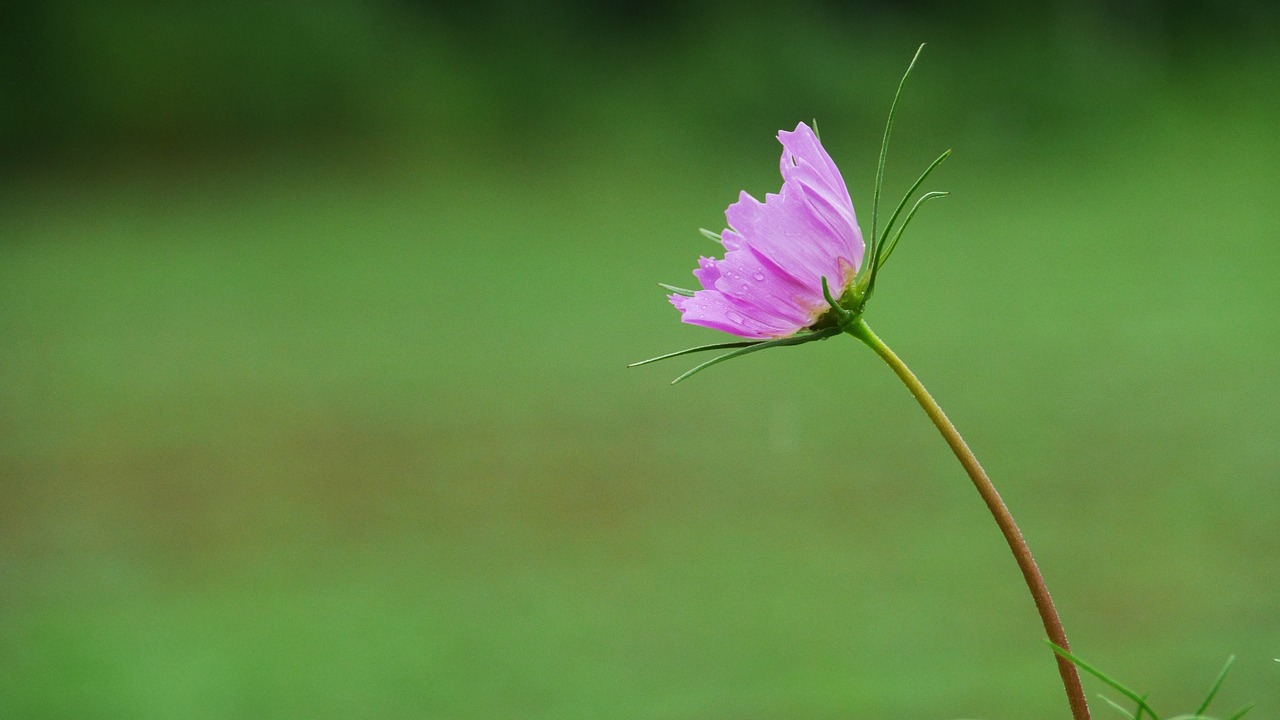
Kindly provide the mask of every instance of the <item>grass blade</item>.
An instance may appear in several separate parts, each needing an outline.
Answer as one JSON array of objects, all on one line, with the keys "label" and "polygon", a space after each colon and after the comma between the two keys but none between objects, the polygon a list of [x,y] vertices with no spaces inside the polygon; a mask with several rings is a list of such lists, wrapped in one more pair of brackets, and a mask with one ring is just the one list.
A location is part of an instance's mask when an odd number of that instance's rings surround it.
[{"label": "grass blade", "polygon": [[1239,711],[1228,718],[1228,720],[1238,720],[1251,710],[1252,710],[1255,705],[1251,704],[1246,706]]},{"label": "grass blade", "polygon": [[1092,675],[1136,703],[1139,709],[1135,718],[1140,718],[1143,711],[1147,712],[1155,720],[1159,720],[1159,716],[1146,702],[1146,696],[1141,696],[1086,662],[1075,656],[1065,649],[1050,641],[1046,641],[1056,653],[1074,664],[1082,670]]},{"label": "grass blade", "polygon": [[1122,714],[1130,720],[1139,720],[1135,716],[1122,706],[1104,695],[1099,695],[1098,697]]},{"label": "grass blade", "polygon": [[1208,709],[1213,699],[1219,690],[1224,681],[1227,674],[1236,658],[1233,654],[1227,660],[1214,682],[1207,696],[1195,712],[1194,715],[1199,716],[1203,715]]}]

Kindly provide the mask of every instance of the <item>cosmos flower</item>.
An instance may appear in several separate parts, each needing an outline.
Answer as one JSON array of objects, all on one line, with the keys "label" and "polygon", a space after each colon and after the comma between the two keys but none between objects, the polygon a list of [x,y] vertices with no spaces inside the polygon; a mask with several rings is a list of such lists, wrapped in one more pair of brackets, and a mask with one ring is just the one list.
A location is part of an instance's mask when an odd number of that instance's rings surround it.
[{"label": "cosmos flower", "polygon": [[681,313],[683,322],[720,330],[748,339],[783,339],[816,324],[832,307],[824,295],[822,284],[824,277],[836,299],[851,288],[863,260],[865,245],[850,196],[839,171],[811,128],[800,122],[793,132],[780,131],[777,138],[783,147],[781,162],[782,186],[778,194],[767,194],[763,203],[745,192],[725,212],[728,228],[718,236],[726,251],[722,260],[702,256],[694,273],[703,287],[690,295],[675,293],[668,298]]},{"label": "cosmos flower", "polygon": [[[870,230],[865,243],[845,182],[813,130],[801,122],[792,132],[780,131],[782,187],[777,194],[766,195],[763,204],[744,192],[725,212],[729,227],[720,234],[702,231],[722,243],[726,254],[720,259],[701,257],[695,274],[702,286],[696,292],[662,284],[685,323],[721,330],[740,339],[689,348],[630,364],[636,366],[706,351],[727,351],[690,369],[671,382],[678,383],[711,366],[765,349],[804,344],[847,333],[865,344],[889,365],[943,436],[990,510],[1017,562],[1054,651],[1059,653],[1057,664],[1074,720],[1091,719],[1076,664],[1138,701],[1138,716],[1145,710],[1155,718],[1143,699],[1070,655],[1065,631],[1034,558],[1011,514],[962,436],[914,373],[870,328],[863,315],[879,274],[917,210],[927,201],[947,195],[937,191],[921,194],[905,215],[900,215],[927,177],[950,154],[947,150],[928,167],[881,226],[879,212],[888,146],[899,97],[924,45],[920,45],[900,81],[885,126],[872,194]],[[1195,716],[1203,714],[1217,689],[1216,683]]]},{"label": "cosmos flower", "polygon": [[918,210],[927,201],[948,195],[938,191],[922,193],[908,211],[907,205],[933,170],[950,155],[947,150],[929,165],[882,224],[879,212],[887,151],[899,96],[921,50],[917,51],[894,96],[882,140],[872,196],[870,232],[865,241],[845,181],[812,128],[800,122],[793,131],[780,131],[777,138],[783,147],[781,162],[782,186],[777,194],[767,194],[763,203],[744,192],[725,212],[728,226],[720,235],[703,229],[704,234],[723,244],[724,258],[701,257],[694,273],[702,287],[696,291],[663,284],[684,322],[726,332],[740,339],[693,347],[633,363],[632,367],[695,353],[724,350],[728,352],[701,363],[673,380],[678,383],[713,365],[766,349],[810,343],[845,333],[864,339],[870,335],[861,317],[875,289],[879,273]]}]

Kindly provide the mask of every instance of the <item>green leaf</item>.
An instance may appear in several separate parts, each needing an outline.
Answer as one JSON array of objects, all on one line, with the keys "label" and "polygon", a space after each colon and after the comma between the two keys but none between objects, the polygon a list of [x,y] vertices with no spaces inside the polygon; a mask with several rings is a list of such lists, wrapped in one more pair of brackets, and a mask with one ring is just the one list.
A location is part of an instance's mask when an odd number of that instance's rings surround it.
[{"label": "green leaf", "polygon": [[[942,162],[948,158],[952,151],[948,149],[932,162],[915,182],[904,196],[890,217],[883,230],[884,235],[888,235],[891,231],[898,217],[908,202],[925,180]],[[877,262],[875,266],[877,268],[884,263],[877,258]]]},{"label": "green leaf", "polygon": [[636,362],[627,365],[628,368],[635,367],[667,359],[694,353],[706,351],[747,347],[759,344],[765,341],[738,341],[734,342],[728,342],[711,344],[689,348]]},{"label": "green leaf", "polygon": [[875,257],[875,249],[878,237],[878,214],[879,200],[882,189],[888,146],[894,120],[897,105],[908,78],[925,45],[922,43],[918,48],[900,82],[891,105],[882,141],[873,191],[872,218],[870,245],[871,256]]},{"label": "green leaf", "polygon": [[1143,711],[1149,713],[1154,720],[1159,720],[1159,716],[1146,702],[1146,696],[1141,696],[1105,674],[1096,668],[1075,656],[1065,649],[1050,641],[1046,640],[1054,652],[1071,662],[1081,669],[1097,678],[1136,703],[1138,707],[1138,712],[1135,716],[1135,720],[1139,719]]},{"label": "green leaf", "polygon": [[1099,698],[1131,720],[1136,720],[1135,716],[1120,705],[1106,696],[1099,695]]},{"label": "green leaf", "polygon": [[1144,709],[1144,707],[1149,711],[1154,720],[1160,720],[1155,714],[1146,704],[1146,700],[1150,693],[1146,694],[1142,695],[1138,702],[1139,705],[1135,714],[1135,720],[1141,720]]},{"label": "green leaf", "polygon": [[711,366],[754,352],[774,347],[792,346],[829,338],[842,332],[838,327],[831,327],[816,331],[794,335],[779,339],[754,343],[708,361],[696,366],[673,380],[671,384],[676,384]]},{"label": "green leaf", "polygon": [[889,243],[885,246],[883,254],[879,259],[879,265],[877,268],[885,263],[895,248],[900,238],[919,208],[928,200],[945,197],[951,193],[943,191],[932,191],[921,196],[912,207],[907,214],[897,232]]},{"label": "green leaf", "polygon": [[1236,713],[1231,716],[1227,720],[1238,720],[1251,710],[1252,710],[1254,706],[1253,704],[1249,704]]},{"label": "green leaf", "polygon": [[705,237],[714,241],[722,244],[722,240],[721,235],[710,230],[703,228],[699,228],[699,232]]},{"label": "green leaf", "polygon": [[1199,716],[1204,715],[1225,679],[1225,678],[1236,658],[1233,654],[1227,660],[1211,687],[1207,696],[1195,712],[1194,715]]}]

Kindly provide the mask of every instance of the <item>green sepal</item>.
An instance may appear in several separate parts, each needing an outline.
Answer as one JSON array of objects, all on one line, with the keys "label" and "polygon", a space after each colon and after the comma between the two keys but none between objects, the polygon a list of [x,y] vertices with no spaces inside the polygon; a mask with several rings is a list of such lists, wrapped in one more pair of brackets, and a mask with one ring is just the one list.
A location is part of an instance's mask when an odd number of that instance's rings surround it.
[{"label": "green sepal", "polygon": [[[830,327],[805,333],[801,333],[774,340],[756,342],[742,346],[732,352],[719,356],[694,367],[673,380],[671,384],[676,384],[711,366],[757,351],[777,347],[792,346],[829,338],[842,333],[841,329],[837,327]],[[723,346],[729,346],[734,344],[727,343]]]},{"label": "green sepal", "polygon": [[657,283],[658,286],[669,292],[686,297],[694,297],[695,291],[663,283]]},{"label": "green sepal", "polygon": [[820,280],[824,298],[838,317],[842,326],[850,321],[854,318],[854,313],[839,303],[833,296],[830,290],[827,278],[823,275]]}]

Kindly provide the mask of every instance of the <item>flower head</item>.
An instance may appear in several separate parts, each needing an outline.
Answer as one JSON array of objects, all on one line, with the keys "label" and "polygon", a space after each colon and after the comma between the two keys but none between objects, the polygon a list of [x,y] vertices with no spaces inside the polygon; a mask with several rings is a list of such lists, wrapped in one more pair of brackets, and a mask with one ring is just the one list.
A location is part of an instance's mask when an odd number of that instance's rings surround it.
[{"label": "flower head", "polygon": [[951,152],[946,150],[924,172],[881,226],[877,220],[887,150],[898,100],[923,45],[909,64],[891,104],[882,142],[873,191],[870,235],[865,242],[843,177],[811,128],[800,122],[794,131],[780,131],[782,187],[777,194],[767,194],[763,203],[744,192],[725,212],[728,227],[721,235],[702,231],[722,243],[726,254],[720,259],[701,257],[694,273],[703,287],[695,291],[659,284],[673,293],[668,297],[686,323],[721,330],[745,339],[693,347],[630,364],[636,366],[689,354],[717,350],[731,351],[700,364],[675,379],[676,383],[718,363],[765,349],[803,344],[847,333],[856,336],[867,328],[860,318],[875,288],[877,276],[920,206],[947,193],[929,191],[918,198],[905,215],[900,215],[927,177]]},{"label": "flower head", "polygon": [[763,203],[744,192],[725,212],[728,228],[719,236],[726,252],[722,259],[702,257],[694,273],[703,287],[689,296],[674,293],[668,297],[681,314],[684,322],[720,330],[742,337],[756,339],[785,338],[813,325],[832,309],[823,288],[823,278],[836,298],[852,287],[864,257],[865,246],[850,196],[839,171],[811,128],[801,122],[793,132],[780,131],[777,138],[783,147],[781,162],[782,186],[778,194],[767,194]]}]

